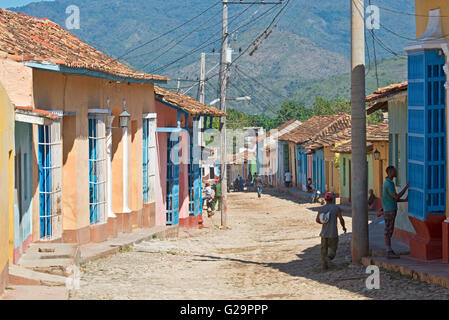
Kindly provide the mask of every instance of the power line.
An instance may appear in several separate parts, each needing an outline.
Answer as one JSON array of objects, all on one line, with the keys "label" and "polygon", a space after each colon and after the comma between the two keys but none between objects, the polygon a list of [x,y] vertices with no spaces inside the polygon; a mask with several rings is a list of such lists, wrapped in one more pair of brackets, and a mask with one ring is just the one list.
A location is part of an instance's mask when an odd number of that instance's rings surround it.
[{"label": "power line", "polygon": [[[393,9],[380,6],[376,6],[383,10],[398,14],[405,15],[413,16],[418,17],[433,17],[429,15],[424,15],[413,13],[404,12]],[[449,16],[440,15],[441,18],[449,18]]]},{"label": "power line", "polygon": [[[151,71],[150,73],[155,73],[166,68],[187,57],[210,45],[215,43],[221,40],[221,37],[216,39],[216,40],[209,42],[208,42],[215,34],[210,37],[198,47],[191,50],[185,54],[171,62],[156,69]],[[234,34],[236,32],[243,27],[244,27],[253,23],[263,17],[271,11],[275,6],[273,6],[267,10],[262,14],[258,17],[244,25],[240,26],[230,33],[228,34],[230,35]],[[142,67],[143,68],[144,68],[149,65],[149,63]]]},{"label": "power line", "polygon": [[[190,32],[185,36],[178,41],[171,47],[167,49],[165,46],[169,45],[177,40],[177,38],[172,39],[171,41],[160,47],[156,49],[146,53],[143,53],[132,57],[139,57],[151,54],[158,51],[162,49],[165,49],[163,53],[155,58],[154,57],[153,62],[162,56],[182,42],[187,38],[193,34],[207,29],[210,29],[210,27],[204,28],[205,23],[206,24],[222,12],[220,10],[216,13],[204,23],[200,24],[197,28]],[[232,17],[231,19],[231,23],[234,21],[252,7],[250,6],[248,7]],[[213,25],[213,26],[217,26],[221,24],[221,22],[219,23]]]},{"label": "power line", "polygon": [[183,23],[156,37],[128,51],[116,59],[119,59],[143,47],[155,41],[172,32],[177,30],[191,22],[204,14],[215,7],[216,6],[221,3],[221,0],[219,0],[209,7],[197,15]]},{"label": "power line", "polygon": [[250,76],[242,70],[239,66],[235,65],[235,70],[239,73],[240,73],[245,77],[255,82],[265,89],[270,92],[274,95],[282,99],[288,100],[289,98],[282,95],[270,88],[265,85],[259,81],[254,78]]}]

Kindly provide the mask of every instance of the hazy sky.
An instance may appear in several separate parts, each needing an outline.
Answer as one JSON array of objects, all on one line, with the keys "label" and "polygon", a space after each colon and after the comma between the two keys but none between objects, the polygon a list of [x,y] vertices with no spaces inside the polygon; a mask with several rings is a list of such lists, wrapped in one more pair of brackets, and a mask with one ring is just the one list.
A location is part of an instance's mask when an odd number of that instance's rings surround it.
[{"label": "hazy sky", "polygon": [[39,2],[42,0],[0,0],[0,8],[5,8],[21,6],[25,5],[32,2]]}]

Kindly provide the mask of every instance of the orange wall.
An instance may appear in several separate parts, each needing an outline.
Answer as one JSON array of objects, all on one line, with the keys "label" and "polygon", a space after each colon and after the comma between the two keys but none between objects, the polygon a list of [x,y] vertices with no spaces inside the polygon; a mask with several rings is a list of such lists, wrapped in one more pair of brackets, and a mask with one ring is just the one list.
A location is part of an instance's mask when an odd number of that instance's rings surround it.
[{"label": "orange wall", "polygon": [[[110,108],[116,117],[113,123],[113,127],[118,127],[118,115],[123,111],[123,99],[127,99],[127,109],[131,116],[131,123],[128,131],[129,153],[129,205],[131,210],[141,210],[143,205],[142,194],[142,170],[138,170],[142,165],[142,114],[155,112],[154,91],[154,84],[140,84],[123,82],[119,83],[105,79],[37,70],[33,70],[33,85],[34,103],[36,107],[48,110],[62,110],[68,112],[76,112],[76,116],[65,116],[63,123],[63,213],[64,217],[63,224],[64,230],[75,230],[89,226],[89,195],[88,188],[89,184],[88,155],[88,109],[106,109],[108,96],[110,100]],[[112,129],[112,210],[117,213],[122,212],[123,205],[122,176],[123,165],[122,144],[122,129]]]}]

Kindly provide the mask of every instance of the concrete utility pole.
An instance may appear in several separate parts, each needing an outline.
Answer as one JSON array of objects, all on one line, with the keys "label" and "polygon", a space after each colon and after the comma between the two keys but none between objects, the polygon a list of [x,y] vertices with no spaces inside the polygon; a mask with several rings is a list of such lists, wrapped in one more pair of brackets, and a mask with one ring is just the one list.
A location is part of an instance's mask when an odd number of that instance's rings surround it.
[{"label": "concrete utility pole", "polygon": [[[226,112],[226,99],[227,77],[227,69],[228,33],[228,0],[223,0],[222,42],[220,72],[220,109],[224,112]],[[226,139],[226,117],[221,117],[220,126],[220,137],[221,159],[220,174],[222,190],[221,217],[221,226],[226,228],[227,224],[227,179],[226,164],[227,160]]]},{"label": "concrete utility pole", "polygon": [[351,182],[352,222],[352,264],[359,264],[362,257],[367,256],[369,252],[368,219],[367,188],[368,188],[367,179],[368,175],[366,151],[366,118],[365,95],[365,67],[364,4],[364,0],[351,0],[351,108],[352,154],[352,178]]}]

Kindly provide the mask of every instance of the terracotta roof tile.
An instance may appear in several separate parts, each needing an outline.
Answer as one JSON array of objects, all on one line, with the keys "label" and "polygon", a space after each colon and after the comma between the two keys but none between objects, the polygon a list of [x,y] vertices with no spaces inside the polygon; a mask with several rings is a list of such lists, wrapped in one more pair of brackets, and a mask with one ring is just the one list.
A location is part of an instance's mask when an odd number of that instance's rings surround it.
[{"label": "terracotta roof tile", "polygon": [[[372,143],[376,141],[389,141],[389,130],[388,123],[383,122],[373,125],[367,126],[367,147],[369,151],[372,147]],[[351,137],[349,137],[347,141],[335,147],[330,151],[340,153],[351,153],[352,149]]]},{"label": "terracotta roof tile", "polygon": [[58,115],[49,111],[38,109],[30,107],[15,106],[15,111],[18,113],[24,114],[37,116],[44,117],[50,119],[57,119],[58,117]]},{"label": "terracotta roof tile", "polygon": [[309,142],[333,133],[335,133],[350,126],[351,119],[349,114],[341,113],[336,115],[318,116],[314,116],[293,130],[287,133],[282,135],[278,140],[293,142],[297,144],[301,144]]},{"label": "terracotta roof tile", "polygon": [[366,98],[366,102],[372,102],[382,98],[384,98],[394,94],[396,94],[403,91],[407,91],[408,87],[408,81],[400,83],[392,84],[388,86],[377,89],[373,94],[367,96]]},{"label": "terracotta roof tile", "polygon": [[226,113],[214,107],[203,104],[199,102],[191,97],[187,95],[172,92],[154,85],[154,87],[156,96],[163,101],[170,104],[180,108],[185,111],[192,115],[199,115],[222,116],[226,116]]},{"label": "terracotta roof tile", "polygon": [[85,43],[67,31],[57,24],[47,19],[41,19],[7,10],[0,9],[0,52],[1,56],[18,61],[25,61],[46,62],[71,68],[102,72],[114,76],[130,79],[168,81],[168,77],[136,72]]}]

